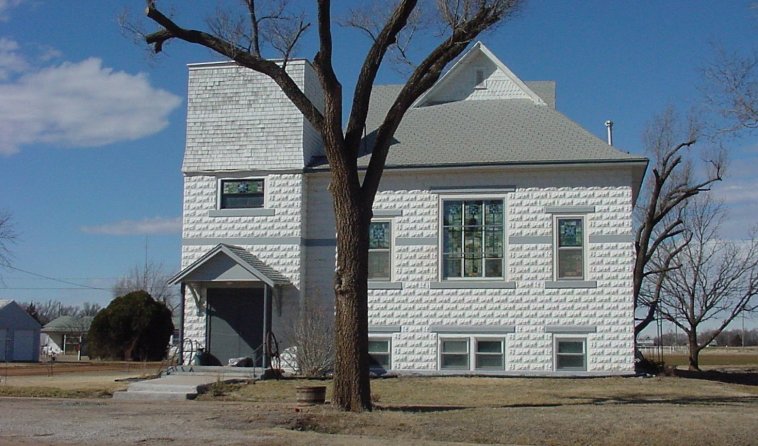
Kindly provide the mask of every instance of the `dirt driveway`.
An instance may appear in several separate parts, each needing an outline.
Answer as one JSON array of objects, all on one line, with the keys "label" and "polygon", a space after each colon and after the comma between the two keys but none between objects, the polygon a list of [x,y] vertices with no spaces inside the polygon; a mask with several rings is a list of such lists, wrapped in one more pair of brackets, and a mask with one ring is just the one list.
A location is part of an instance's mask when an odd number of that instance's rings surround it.
[{"label": "dirt driveway", "polygon": [[[198,401],[162,402],[142,402],[102,400],[0,398],[0,446],[63,445],[111,445],[134,444],[154,445],[177,444],[192,446],[225,445],[387,445],[387,439],[372,439],[356,435],[337,435],[298,431],[298,424],[309,410],[321,411],[321,409],[300,409],[296,412],[294,405],[288,404],[263,406],[249,403],[208,402]],[[407,442],[391,440],[395,445],[452,445],[461,443],[432,442],[413,440]]]}]

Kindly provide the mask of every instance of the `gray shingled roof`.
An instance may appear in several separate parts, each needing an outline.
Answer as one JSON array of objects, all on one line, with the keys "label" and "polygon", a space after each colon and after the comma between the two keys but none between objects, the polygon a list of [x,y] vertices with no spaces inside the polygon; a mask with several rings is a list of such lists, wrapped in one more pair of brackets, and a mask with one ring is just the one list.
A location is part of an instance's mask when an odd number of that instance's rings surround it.
[{"label": "gray shingled roof", "polygon": [[76,333],[88,331],[91,325],[93,318],[92,316],[75,317],[75,316],[64,315],[57,318],[44,325],[41,331],[46,333],[55,332],[76,332]]},{"label": "gray shingled roof", "polygon": [[248,264],[271,280],[274,284],[283,285],[290,283],[288,279],[278,271],[274,269],[251,253],[243,248],[232,245],[222,244],[227,248]]},{"label": "gray shingled roof", "polygon": [[[524,99],[505,99],[501,100],[466,100],[409,109],[397,131],[386,161],[386,167],[446,166],[501,164],[588,162],[646,162],[645,158],[630,155],[609,145],[552,108]],[[367,123],[367,140],[369,147],[375,130],[400,89],[400,85],[375,86]],[[554,83],[530,83],[546,100],[548,104],[554,103]],[[366,153],[359,160],[359,166],[368,166],[370,154]]]},{"label": "gray shingled roof", "polygon": [[290,283],[288,278],[259,259],[254,255],[243,248],[236,246],[221,243],[217,245],[197,260],[167,281],[172,284],[180,283],[183,279],[194,271],[201,267],[218,253],[222,253],[230,258],[249,272],[271,286],[280,285],[286,285]]}]

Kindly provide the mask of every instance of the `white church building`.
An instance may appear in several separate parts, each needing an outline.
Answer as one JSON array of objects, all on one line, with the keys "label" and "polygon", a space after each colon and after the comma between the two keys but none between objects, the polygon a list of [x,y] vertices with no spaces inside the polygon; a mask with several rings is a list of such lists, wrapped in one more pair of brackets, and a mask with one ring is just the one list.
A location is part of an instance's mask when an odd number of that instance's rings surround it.
[{"label": "white church building", "polygon": [[[369,275],[369,333],[372,368],[380,373],[531,375],[609,375],[634,373],[632,285],[633,253],[632,211],[648,161],[615,148],[556,111],[554,81],[523,82],[480,43],[476,44],[411,108],[395,134],[373,210]],[[306,302],[332,308],[335,255],[335,225],[328,185],[330,178],[319,135],[271,79],[230,62],[190,64],[184,180],[182,270],[171,280],[183,286],[183,345],[201,346],[219,364],[244,355],[269,360],[265,341],[271,332],[278,337],[290,326]],[[398,84],[374,87],[365,136],[369,141],[399,90]],[[288,71],[310,99],[322,103],[317,77],[308,61],[289,60]],[[358,165],[366,167],[371,154],[361,154]]]}]

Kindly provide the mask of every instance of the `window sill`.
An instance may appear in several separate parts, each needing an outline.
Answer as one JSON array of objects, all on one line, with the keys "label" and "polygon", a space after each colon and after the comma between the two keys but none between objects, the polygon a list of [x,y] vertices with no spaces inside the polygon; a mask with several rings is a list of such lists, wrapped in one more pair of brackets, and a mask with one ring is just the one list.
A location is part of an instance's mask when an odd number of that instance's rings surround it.
[{"label": "window sill", "polygon": [[487,335],[502,334],[500,335],[515,333],[515,326],[505,325],[433,325],[429,328],[432,333],[458,335]]},{"label": "window sill", "polygon": [[209,211],[208,216],[211,217],[241,217],[264,216],[275,216],[275,209],[259,208],[249,208],[247,209],[225,209],[213,210]]},{"label": "window sill", "polygon": [[378,281],[374,281],[368,280],[368,290],[402,290],[402,282]]},{"label": "window sill", "polygon": [[459,281],[450,281],[430,282],[430,288],[433,289],[515,289],[517,284],[513,281],[491,280],[487,281],[465,280],[461,280]]},{"label": "window sill", "polygon": [[545,281],[545,289],[592,289],[597,288],[597,281],[570,280],[559,280],[557,281]]}]

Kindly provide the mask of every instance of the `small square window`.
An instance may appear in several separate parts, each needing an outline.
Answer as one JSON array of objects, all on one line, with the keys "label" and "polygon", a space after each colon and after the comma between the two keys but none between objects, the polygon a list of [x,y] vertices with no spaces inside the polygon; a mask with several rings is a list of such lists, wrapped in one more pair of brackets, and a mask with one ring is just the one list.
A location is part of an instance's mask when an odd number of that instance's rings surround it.
[{"label": "small square window", "polygon": [[443,369],[460,369],[469,370],[469,339],[445,339],[441,341],[440,368]]},{"label": "small square window", "polygon": [[586,351],[586,339],[556,339],[556,370],[566,370],[583,371],[587,369],[586,362],[587,358]]},{"label": "small square window", "polygon": [[391,343],[390,339],[369,339],[368,351],[369,355],[369,367],[373,369],[391,370]]},{"label": "small square window", "polygon": [[502,370],[504,367],[503,341],[499,339],[476,339],[476,354],[475,352],[476,361],[475,368],[485,370]]},{"label": "small square window", "polygon": [[264,179],[244,179],[242,180],[221,180],[221,186],[220,201],[219,205],[220,209],[260,208],[264,207]]}]

